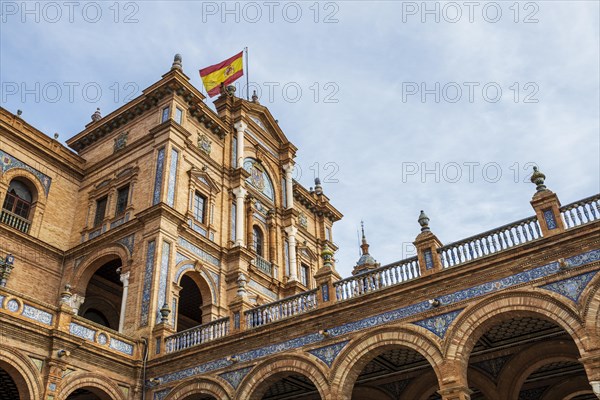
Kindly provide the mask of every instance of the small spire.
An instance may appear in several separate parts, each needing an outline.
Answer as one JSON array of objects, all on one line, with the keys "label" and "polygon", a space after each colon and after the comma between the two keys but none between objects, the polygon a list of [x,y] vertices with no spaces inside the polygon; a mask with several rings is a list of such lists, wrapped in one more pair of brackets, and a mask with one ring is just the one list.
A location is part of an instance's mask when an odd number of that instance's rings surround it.
[{"label": "small spire", "polygon": [[175,69],[183,71],[182,70],[182,57],[179,53],[174,56],[174,60],[172,65],[171,70],[175,70]]},{"label": "small spire", "polygon": [[361,247],[360,245],[363,255],[368,255],[369,253],[369,245],[366,238],[364,227],[364,221],[361,220],[361,226],[362,238]]},{"label": "small spire", "polygon": [[257,95],[256,90],[254,90],[251,98],[253,103],[260,104],[258,100],[259,99]]},{"label": "small spire", "polygon": [[323,193],[322,187],[321,184],[320,178],[316,177],[314,183],[315,181],[315,187],[314,189],[316,194],[319,195]]},{"label": "small spire", "polygon": [[544,183],[545,182],[545,178],[546,176],[540,171],[538,169],[535,165],[533,168],[533,173],[530,179],[532,183],[536,184],[536,190],[537,192],[541,192],[547,190],[547,189]]},{"label": "small spire", "polygon": [[425,211],[421,210],[420,213],[418,220],[418,222],[421,226],[421,232],[430,231],[429,224],[430,219],[429,218],[424,212]]},{"label": "small spire", "polygon": [[95,122],[99,121],[102,117],[100,112],[100,108],[97,108],[95,112],[92,114],[91,118],[93,122]]}]

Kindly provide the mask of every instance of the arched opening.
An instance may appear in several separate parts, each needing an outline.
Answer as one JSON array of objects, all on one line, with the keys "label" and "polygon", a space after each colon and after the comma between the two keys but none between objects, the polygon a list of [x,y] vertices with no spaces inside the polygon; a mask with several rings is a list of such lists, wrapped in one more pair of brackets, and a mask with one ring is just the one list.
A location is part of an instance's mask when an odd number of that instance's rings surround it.
[{"label": "arched opening", "polygon": [[187,274],[181,278],[180,283],[179,301],[177,311],[177,330],[178,332],[189,329],[202,324],[202,313],[203,299],[198,284]]},{"label": "arched opening", "polygon": [[186,397],[181,400],[219,400],[217,399],[211,395],[199,394],[193,394],[191,395]]},{"label": "arched opening", "polygon": [[364,366],[356,379],[352,393],[352,400],[371,400],[375,398],[385,400],[391,400],[399,398],[421,399],[426,400],[441,399],[437,393],[438,385],[435,372],[426,358],[416,350],[400,346],[384,346],[384,348],[376,349],[367,354],[361,362]]},{"label": "arched opening", "polygon": [[123,293],[123,287],[120,278],[120,269],[122,263],[120,258],[116,258],[104,263],[100,268],[99,267],[90,279],[85,292],[85,299],[80,308],[79,314],[84,318],[101,325],[114,330],[119,330],[120,312]]},{"label": "arched opening", "polygon": [[280,373],[272,377],[265,382],[265,385],[269,385],[262,397],[262,400],[281,400],[292,399],[315,400],[320,400],[321,398],[317,388],[313,382],[307,377],[303,375],[295,373]]},{"label": "arched opening", "polygon": [[27,233],[29,230],[34,209],[37,195],[35,188],[29,181],[20,178],[16,178],[11,181],[3,203],[0,219],[1,222],[21,231]]},{"label": "arched opening", "polygon": [[[512,398],[531,398],[542,399],[551,394],[549,398],[555,398],[553,394],[567,383],[571,384],[559,398],[571,398],[569,395],[588,391],[593,396],[592,389],[587,380],[583,365],[577,361],[580,357],[577,347],[569,334],[560,326],[544,317],[528,313],[513,314],[507,313],[487,324],[484,332],[478,339],[469,357],[468,379],[470,388],[473,392],[471,400],[482,400],[486,398],[480,387],[474,383],[473,375],[476,373],[484,375],[492,383],[497,395],[503,395]],[[572,382],[580,382],[573,386]]]},{"label": "arched opening", "polygon": [[[0,364],[0,399],[3,400],[17,399],[21,399],[20,393],[25,392],[27,389],[23,387],[19,388],[19,386],[11,374],[7,371]],[[23,397],[25,394],[23,393]]]},{"label": "arched opening", "polygon": [[264,257],[264,236],[262,231],[257,225],[253,225],[253,236],[252,238],[253,248],[257,255],[261,257]]},{"label": "arched opening", "polygon": [[65,400],[114,400],[110,396],[100,389],[92,387],[86,387],[84,388],[79,388],[72,392]]}]

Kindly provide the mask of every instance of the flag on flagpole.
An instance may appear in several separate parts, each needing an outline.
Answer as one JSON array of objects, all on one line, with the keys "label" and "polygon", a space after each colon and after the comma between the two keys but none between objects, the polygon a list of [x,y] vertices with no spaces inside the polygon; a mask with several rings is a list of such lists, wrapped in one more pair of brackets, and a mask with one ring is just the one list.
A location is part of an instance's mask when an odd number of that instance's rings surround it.
[{"label": "flag on flagpole", "polygon": [[220,63],[199,70],[201,78],[209,96],[213,97],[219,94],[221,85],[222,84],[226,86],[243,76],[243,51]]}]

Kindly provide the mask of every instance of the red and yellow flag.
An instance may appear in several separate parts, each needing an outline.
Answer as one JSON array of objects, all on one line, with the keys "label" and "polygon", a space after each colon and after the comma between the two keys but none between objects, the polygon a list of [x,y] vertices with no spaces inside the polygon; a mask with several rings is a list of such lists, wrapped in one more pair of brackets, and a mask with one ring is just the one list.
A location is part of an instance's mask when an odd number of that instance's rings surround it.
[{"label": "red and yellow flag", "polygon": [[243,51],[220,63],[201,69],[199,72],[204,85],[210,97],[214,97],[220,93],[220,88],[221,84],[228,85],[236,80],[243,75]]}]

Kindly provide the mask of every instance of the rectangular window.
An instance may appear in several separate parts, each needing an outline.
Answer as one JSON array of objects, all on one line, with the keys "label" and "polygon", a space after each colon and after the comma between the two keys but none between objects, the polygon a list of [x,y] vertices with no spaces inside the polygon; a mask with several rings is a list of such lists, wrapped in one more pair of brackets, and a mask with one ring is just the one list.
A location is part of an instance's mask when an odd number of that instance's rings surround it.
[{"label": "rectangular window", "polygon": [[301,264],[300,272],[300,276],[301,282],[304,286],[308,288],[308,272],[309,270],[307,266],[303,264]]},{"label": "rectangular window", "polygon": [[231,240],[235,242],[236,238],[236,204],[232,202],[231,209],[231,219],[230,223],[231,227]]},{"label": "rectangular window", "polygon": [[170,113],[170,107],[166,106],[168,107],[163,108],[162,112],[161,123],[165,122],[169,119]]},{"label": "rectangular window", "polygon": [[287,190],[285,177],[281,179],[282,191],[282,199],[283,207],[286,208],[287,208]]},{"label": "rectangular window", "polygon": [[94,227],[101,225],[105,217],[107,202],[108,199],[106,195],[96,201],[96,211],[94,221]]},{"label": "rectangular window", "polygon": [[232,166],[234,169],[237,168],[237,139],[234,135],[232,143]]},{"label": "rectangular window", "polygon": [[129,194],[129,185],[128,185],[118,189],[117,194],[116,208],[115,215],[118,216],[124,213],[126,209],[128,204]]},{"label": "rectangular window", "polygon": [[327,241],[331,241],[331,229],[328,227],[325,228],[325,233],[326,239]]},{"label": "rectangular window", "polygon": [[193,214],[195,219],[202,223],[204,223],[204,217],[206,198],[196,191],[194,194],[193,205]]},{"label": "rectangular window", "polygon": [[182,122],[183,112],[183,110],[178,107],[176,107],[175,117],[175,121],[179,124],[183,123]]}]

